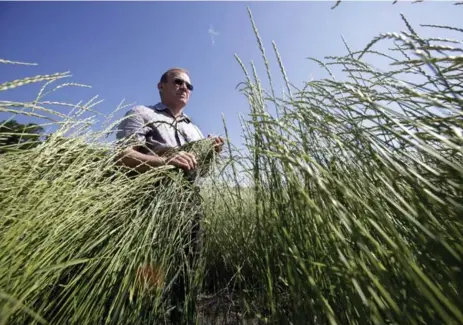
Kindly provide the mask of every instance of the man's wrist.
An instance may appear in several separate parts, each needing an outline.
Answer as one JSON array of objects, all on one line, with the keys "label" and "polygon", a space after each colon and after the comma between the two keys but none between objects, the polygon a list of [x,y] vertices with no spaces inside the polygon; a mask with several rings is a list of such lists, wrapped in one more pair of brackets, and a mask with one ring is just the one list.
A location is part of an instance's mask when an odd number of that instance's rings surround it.
[{"label": "man's wrist", "polygon": [[167,165],[168,163],[167,159],[165,157],[157,156],[151,156],[151,158],[149,162],[149,165],[153,167],[158,167]]},{"label": "man's wrist", "polygon": [[165,166],[168,165],[168,159],[165,157],[163,157],[159,156],[158,159],[159,157],[159,161],[161,166]]}]

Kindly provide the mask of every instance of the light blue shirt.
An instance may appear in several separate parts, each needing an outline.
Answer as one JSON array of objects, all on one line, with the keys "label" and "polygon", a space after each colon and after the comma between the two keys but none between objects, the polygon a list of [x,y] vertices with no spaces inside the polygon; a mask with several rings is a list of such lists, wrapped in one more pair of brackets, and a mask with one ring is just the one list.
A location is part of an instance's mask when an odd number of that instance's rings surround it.
[{"label": "light blue shirt", "polygon": [[192,123],[191,119],[185,114],[183,114],[176,118],[171,114],[166,105],[159,103],[153,106],[146,106],[140,105],[134,107],[127,112],[124,119],[119,125],[117,130],[116,137],[119,140],[127,139],[129,144],[138,147],[141,152],[148,154],[152,151],[156,153],[161,153],[168,149],[179,147],[187,143],[204,139],[204,136],[198,127]]}]

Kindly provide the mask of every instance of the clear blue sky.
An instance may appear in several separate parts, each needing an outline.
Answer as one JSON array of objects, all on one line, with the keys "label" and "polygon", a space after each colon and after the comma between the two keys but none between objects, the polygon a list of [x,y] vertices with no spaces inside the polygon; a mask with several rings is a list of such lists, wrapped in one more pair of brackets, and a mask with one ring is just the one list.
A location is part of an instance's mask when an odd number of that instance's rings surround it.
[{"label": "clear blue sky", "polygon": [[[275,41],[282,57],[289,79],[298,86],[306,79],[325,77],[316,64],[305,58],[309,56],[321,59],[328,55],[342,55],[346,53],[341,36],[345,38],[353,50],[360,50],[374,37],[383,32],[398,32],[406,29],[398,13],[403,13],[420,34],[429,36],[436,32],[425,28],[419,28],[419,24],[443,24],[462,27],[463,6],[455,6],[450,2],[435,1],[416,4],[400,1],[393,6],[391,1],[343,2],[334,10],[329,9],[336,1],[319,2],[0,2],[0,59],[39,63],[39,66],[22,66],[0,65],[0,82],[41,74],[71,71],[73,82],[91,85],[92,89],[77,88],[61,90],[49,98],[74,103],[98,95],[105,101],[96,108],[107,115],[125,98],[127,103],[154,104],[159,100],[156,85],[161,74],[170,67],[181,66],[190,71],[195,88],[186,111],[205,133],[223,134],[221,115],[225,115],[234,144],[241,142],[238,113],[247,114],[248,106],[244,96],[235,88],[245,77],[234,57],[235,52],[249,68],[249,61],[255,61],[261,79],[266,79],[264,67],[246,8],[250,7],[261,35],[271,63],[272,74],[277,81],[282,80],[272,52],[271,40]],[[0,93],[0,100],[32,100],[40,87],[36,85]],[[276,82],[278,95],[282,89],[281,82]],[[117,114],[116,118],[122,117],[124,111]],[[455,33],[449,37],[461,37]],[[215,35],[211,38],[210,27]],[[22,122],[29,120],[19,117]],[[6,117],[0,114],[0,120]]]}]

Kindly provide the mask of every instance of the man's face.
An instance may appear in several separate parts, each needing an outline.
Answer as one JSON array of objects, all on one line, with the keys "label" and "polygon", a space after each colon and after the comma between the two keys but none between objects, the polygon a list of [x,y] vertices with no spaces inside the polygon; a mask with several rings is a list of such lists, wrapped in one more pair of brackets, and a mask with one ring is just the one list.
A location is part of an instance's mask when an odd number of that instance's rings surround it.
[{"label": "man's face", "polygon": [[163,98],[166,104],[174,105],[177,107],[184,107],[188,102],[190,95],[191,91],[189,88],[191,84],[190,79],[186,73],[178,71],[175,71],[169,74],[168,79],[166,83],[162,83],[162,90]]}]

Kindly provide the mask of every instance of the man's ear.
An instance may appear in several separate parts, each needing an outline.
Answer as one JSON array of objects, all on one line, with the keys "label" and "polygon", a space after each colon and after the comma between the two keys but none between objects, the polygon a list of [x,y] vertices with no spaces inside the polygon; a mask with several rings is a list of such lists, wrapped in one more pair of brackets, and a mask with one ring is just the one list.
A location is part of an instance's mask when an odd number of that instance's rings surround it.
[{"label": "man's ear", "polygon": [[157,86],[159,91],[162,92],[163,86],[161,82],[159,82]]}]

